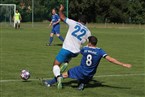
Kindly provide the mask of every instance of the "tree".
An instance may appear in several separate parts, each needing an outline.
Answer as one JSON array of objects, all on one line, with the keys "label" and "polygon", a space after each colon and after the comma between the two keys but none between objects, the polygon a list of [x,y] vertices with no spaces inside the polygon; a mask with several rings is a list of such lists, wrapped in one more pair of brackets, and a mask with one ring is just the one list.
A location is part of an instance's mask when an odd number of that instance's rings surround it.
[{"label": "tree", "polygon": [[129,2],[128,13],[131,21],[129,22],[138,24],[140,23],[143,24],[145,23],[145,16],[144,18],[145,14],[145,1],[143,0],[129,0]]},{"label": "tree", "polygon": [[69,16],[74,19],[77,20],[78,20],[78,19],[81,15],[85,15],[87,18],[88,22],[95,22],[96,12],[95,7],[96,9],[95,2],[97,1],[93,0],[89,1],[91,0],[71,0],[69,3]]},{"label": "tree", "polygon": [[[120,23],[130,23],[141,24],[145,24],[145,0],[69,0],[69,18],[71,18],[77,20],[81,15],[85,15],[87,18],[88,22],[99,22]],[[66,0],[34,0],[34,17],[35,21],[51,20],[51,9],[55,8],[58,9],[60,4],[66,4]],[[8,3],[13,3],[17,5],[17,7],[21,13],[24,22],[31,21],[32,5],[32,4],[31,0],[1,0],[1,3],[5,3],[10,4]],[[5,18],[0,17],[3,19]]]},{"label": "tree", "polygon": [[109,15],[108,19],[109,17],[110,22],[119,23],[124,23],[126,21],[126,17],[128,17],[127,13],[126,15],[127,9],[127,2],[129,1],[123,0],[112,0],[109,10],[108,14],[109,12],[108,16]]}]

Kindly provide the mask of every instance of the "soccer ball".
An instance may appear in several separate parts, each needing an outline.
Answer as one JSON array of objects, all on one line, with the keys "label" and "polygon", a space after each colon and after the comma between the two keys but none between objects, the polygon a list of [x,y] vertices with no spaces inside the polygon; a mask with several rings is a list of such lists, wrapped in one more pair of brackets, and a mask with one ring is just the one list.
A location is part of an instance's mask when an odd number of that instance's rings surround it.
[{"label": "soccer ball", "polygon": [[30,78],[30,72],[26,70],[22,70],[20,75],[22,79],[26,81],[27,80]]}]

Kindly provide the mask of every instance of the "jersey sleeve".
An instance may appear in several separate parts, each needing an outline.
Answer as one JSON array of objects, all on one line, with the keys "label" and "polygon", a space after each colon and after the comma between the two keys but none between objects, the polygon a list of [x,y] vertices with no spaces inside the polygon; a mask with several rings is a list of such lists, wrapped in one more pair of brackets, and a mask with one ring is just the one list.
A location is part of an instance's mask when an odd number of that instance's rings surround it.
[{"label": "jersey sleeve", "polygon": [[71,25],[73,25],[77,22],[71,19],[67,18],[63,21],[70,26]]},{"label": "jersey sleeve", "polygon": [[104,59],[107,55],[107,54],[104,50],[100,49],[100,54]]}]

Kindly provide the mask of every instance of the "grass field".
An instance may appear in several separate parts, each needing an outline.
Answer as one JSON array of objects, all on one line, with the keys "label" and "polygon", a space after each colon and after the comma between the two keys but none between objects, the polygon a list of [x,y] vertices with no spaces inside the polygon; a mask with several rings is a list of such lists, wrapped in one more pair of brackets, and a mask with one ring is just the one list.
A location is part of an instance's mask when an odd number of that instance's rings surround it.
[{"label": "grass field", "polygon": [[[62,47],[56,44],[63,44],[56,36],[53,42],[55,45],[48,47],[46,44],[49,38],[50,29],[47,29],[48,24],[44,23],[36,23],[32,29],[31,24],[27,23],[28,24],[22,24],[22,29],[16,30],[9,26],[5,26],[1,23],[0,30],[0,96],[3,97],[145,97],[145,66],[144,61],[145,63],[144,56],[144,37],[145,29],[136,27],[122,27],[120,28],[115,26],[106,28],[99,26],[101,25],[93,24],[88,25],[93,35],[97,36],[99,40],[98,46],[104,49],[109,55],[118,59],[121,61],[129,63],[134,66],[130,69],[125,68],[109,63],[103,59],[102,60],[93,81],[86,87],[84,91],[80,91],[76,90],[77,84],[75,80],[65,79],[63,83],[65,87],[61,90],[57,90],[55,86],[49,88],[42,86],[38,78],[53,78],[52,69],[52,64],[55,57],[61,48]],[[28,69],[31,73],[31,77],[29,81],[25,82],[20,79],[20,71],[23,69]],[[73,59],[70,63],[68,68],[75,66],[80,64],[81,55],[77,56],[79,57]],[[63,24],[61,28],[61,33],[64,38],[68,27]]]}]

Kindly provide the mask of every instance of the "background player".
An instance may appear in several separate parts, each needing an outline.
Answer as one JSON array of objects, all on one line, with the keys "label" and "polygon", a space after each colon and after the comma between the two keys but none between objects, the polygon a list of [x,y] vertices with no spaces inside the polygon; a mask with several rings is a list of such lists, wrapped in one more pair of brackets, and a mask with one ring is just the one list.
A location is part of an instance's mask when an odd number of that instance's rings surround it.
[{"label": "background player", "polygon": [[[108,61],[115,64],[125,67],[130,68],[131,66],[131,64],[128,64],[120,62],[116,59],[111,57],[108,55],[107,54],[103,49],[99,48],[96,47],[97,41],[98,41],[96,37],[95,36],[91,36],[87,39],[89,40],[88,45],[88,46],[82,48],[80,52],[83,55],[81,61],[80,65],[75,67],[68,70],[68,72],[63,73],[62,76],[64,78],[68,78],[68,77],[73,79],[77,79],[80,83],[78,88],[79,90],[83,90],[86,83],[88,83],[93,77],[96,72],[97,68],[102,57],[106,59]],[[44,82],[45,85],[50,86],[55,83],[57,82],[56,76],[55,78],[51,80],[45,81]]]},{"label": "background player", "polygon": [[[91,34],[89,30],[85,25],[86,24],[86,20],[84,16],[82,16],[79,20],[79,22],[77,22],[68,18],[67,19],[63,13],[64,7],[65,6],[61,5],[59,11],[59,15],[62,21],[64,21],[67,25],[68,23],[69,28],[64,41],[62,49],[60,51],[56,57],[56,58],[53,64],[54,65],[53,68],[53,72],[55,76],[56,78],[57,76],[58,82],[58,89],[61,88],[62,88],[61,83],[61,81],[62,77],[60,77],[60,67],[59,67],[62,63],[67,62],[69,62],[72,57],[76,57],[79,54],[81,45],[86,41]],[[62,69],[61,71],[64,71],[64,68],[66,68],[67,64],[68,63],[64,64]]]},{"label": "background player", "polygon": [[49,28],[52,24],[52,30],[50,34],[49,44],[46,45],[50,46],[53,40],[53,36],[55,33],[57,37],[63,42],[64,40],[62,36],[60,34],[60,23],[59,22],[61,21],[59,16],[58,15],[57,13],[56,15],[56,10],[54,9],[52,9],[52,19],[49,25]]},{"label": "background player", "polygon": [[16,9],[16,13],[15,13],[13,18],[14,22],[14,25],[15,29],[21,28],[20,27],[20,22],[22,19],[21,15],[18,11],[18,9]]}]

